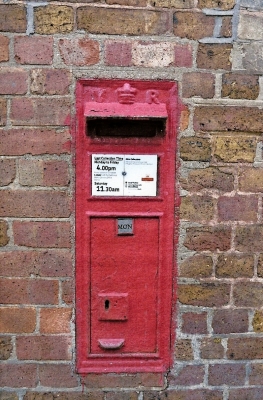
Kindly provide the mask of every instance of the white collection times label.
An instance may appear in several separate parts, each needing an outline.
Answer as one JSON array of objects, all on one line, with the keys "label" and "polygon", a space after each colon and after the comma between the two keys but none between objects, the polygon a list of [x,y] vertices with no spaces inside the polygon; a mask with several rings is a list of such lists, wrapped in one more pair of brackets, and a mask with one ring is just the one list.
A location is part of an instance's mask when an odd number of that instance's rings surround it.
[{"label": "white collection times label", "polygon": [[92,154],[92,196],[157,196],[157,155],[127,155],[105,154]]}]

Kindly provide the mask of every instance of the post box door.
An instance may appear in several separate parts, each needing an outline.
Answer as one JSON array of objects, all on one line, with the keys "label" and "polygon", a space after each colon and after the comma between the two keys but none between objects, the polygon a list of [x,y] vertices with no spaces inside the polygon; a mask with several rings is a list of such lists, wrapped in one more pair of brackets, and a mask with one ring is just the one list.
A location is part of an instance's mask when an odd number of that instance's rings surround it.
[{"label": "post box door", "polygon": [[115,217],[108,217],[102,218],[96,217],[91,219],[90,229],[91,233],[91,325],[91,354],[144,353],[155,353],[157,349],[156,333],[157,317],[157,291],[159,256],[158,240],[159,232],[159,218],[150,217],[136,217],[128,220],[132,226],[132,233],[118,233],[118,225],[123,220]]}]

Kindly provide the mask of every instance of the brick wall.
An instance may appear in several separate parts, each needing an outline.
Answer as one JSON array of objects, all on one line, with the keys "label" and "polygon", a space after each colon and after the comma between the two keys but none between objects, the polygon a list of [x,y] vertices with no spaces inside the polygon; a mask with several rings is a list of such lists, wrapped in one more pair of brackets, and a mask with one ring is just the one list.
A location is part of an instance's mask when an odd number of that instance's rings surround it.
[{"label": "brick wall", "polygon": [[[161,399],[184,400],[257,400],[263,398],[263,280],[263,239],[262,206],[263,181],[262,136],[263,6],[259,0],[143,0],[53,1],[47,2],[15,1],[0,3],[0,166],[1,199],[0,204],[0,359],[0,400],[93,400],[140,400]],[[166,79],[179,81],[180,97],[185,106],[181,114],[179,136],[180,168],[177,173],[182,195],[180,233],[178,253],[178,305],[175,316],[177,341],[174,345],[174,364],[169,374],[116,374],[79,376],[75,372],[74,279],[74,140],[71,146],[71,135],[74,131],[75,88],[76,80],[82,78]]]}]

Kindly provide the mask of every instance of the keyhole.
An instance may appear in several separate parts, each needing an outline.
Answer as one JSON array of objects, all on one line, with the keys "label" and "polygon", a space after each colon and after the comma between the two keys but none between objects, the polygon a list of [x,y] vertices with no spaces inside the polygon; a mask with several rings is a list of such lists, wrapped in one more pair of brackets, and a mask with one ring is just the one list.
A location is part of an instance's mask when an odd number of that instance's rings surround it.
[{"label": "keyhole", "polygon": [[108,310],[109,309],[110,301],[109,300],[105,300],[105,309]]}]

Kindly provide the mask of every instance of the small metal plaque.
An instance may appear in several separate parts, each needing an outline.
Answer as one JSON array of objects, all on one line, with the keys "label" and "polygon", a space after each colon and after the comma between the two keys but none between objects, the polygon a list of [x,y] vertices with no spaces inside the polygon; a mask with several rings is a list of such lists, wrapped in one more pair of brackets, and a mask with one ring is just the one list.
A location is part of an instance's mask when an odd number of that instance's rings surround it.
[{"label": "small metal plaque", "polygon": [[133,219],[131,218],[118,218],[117,221],[117,229],[118,235],[133,235]]}]

